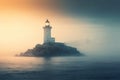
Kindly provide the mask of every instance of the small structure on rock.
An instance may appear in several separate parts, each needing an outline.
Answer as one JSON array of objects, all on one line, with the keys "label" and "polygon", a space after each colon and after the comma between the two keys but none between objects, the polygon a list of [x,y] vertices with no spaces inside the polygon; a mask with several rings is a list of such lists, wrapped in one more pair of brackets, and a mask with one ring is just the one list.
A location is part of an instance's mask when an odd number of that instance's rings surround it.
[{"label": "small structure on rock", "polygon": [[45,23],[45,27],[43,27],[44,31],[44,43],[55,43],[55,38],[51,37],[51,32],[52,26],[51,28],[50,23],[48,19]]}]

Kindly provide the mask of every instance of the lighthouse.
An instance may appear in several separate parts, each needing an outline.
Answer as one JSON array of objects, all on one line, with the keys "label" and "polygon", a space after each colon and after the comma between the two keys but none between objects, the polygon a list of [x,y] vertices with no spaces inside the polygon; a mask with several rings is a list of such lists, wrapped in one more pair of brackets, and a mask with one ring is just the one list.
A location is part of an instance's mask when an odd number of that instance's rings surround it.
[{"label": "lighthouse", "polygon": [[52,26],[51,28],[49,20],[46,20],[45,25],[43,28],[44,30],[44,43],[54,43],[55,42],[55,38],[51,37],[51,32]]}]

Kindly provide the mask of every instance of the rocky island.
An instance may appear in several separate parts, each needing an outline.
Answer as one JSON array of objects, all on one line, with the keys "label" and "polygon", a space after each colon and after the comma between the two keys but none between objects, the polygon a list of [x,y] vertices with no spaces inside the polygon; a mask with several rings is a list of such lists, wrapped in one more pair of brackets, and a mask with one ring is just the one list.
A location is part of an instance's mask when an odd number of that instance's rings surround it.
[{"label": "rocky island", "polygon": [[26,52],[22,53],[21,53],[18,55],[16,56],[20,56],[35,57],[47,57],[62,56],[81,56],[82,54],[75,48],[68,46],[63,43],[59,42],[55,42],[55,38],[51,37],[51,32],[52,26],[51,28],[50,23],[48,20],[44,23],[47,24],[43,27],[44,31],[44,43],[42,45],[38,44],[32,49],[28,49]]},{"label": "rocky island", "polygon": [[42,45],[38,44],[32,49],[29,49],[25,52],[20,54],[19,56],[23,56],[34,57],[47,57],[62,56],[81,56],[82,54],[75,48],[68,46],[67,46],[63,43],[46,43]]}]

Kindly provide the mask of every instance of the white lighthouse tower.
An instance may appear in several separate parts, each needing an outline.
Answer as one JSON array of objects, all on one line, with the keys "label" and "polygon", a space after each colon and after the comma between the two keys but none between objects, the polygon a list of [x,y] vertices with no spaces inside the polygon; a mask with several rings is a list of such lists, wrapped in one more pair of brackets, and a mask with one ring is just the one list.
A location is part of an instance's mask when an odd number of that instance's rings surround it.
[{"label": "white lighthouse tower", "polygon": [[55,38],[51,37],[51,32],[52,26],[51,28],[49,20],[46,20],[45,25],[43,28],[44,30],[44,43],[54,43],[55,42]]}]

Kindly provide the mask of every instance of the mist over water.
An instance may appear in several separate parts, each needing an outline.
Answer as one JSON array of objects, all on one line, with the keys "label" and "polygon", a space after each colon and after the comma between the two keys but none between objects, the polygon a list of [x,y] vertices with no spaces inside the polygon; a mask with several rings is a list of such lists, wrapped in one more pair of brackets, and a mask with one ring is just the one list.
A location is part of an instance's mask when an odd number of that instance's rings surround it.
[{"label": "mist over water", "polygon": [[91,28],[90,26],[88,34],[86,31],[87,34],[83,34],[88,37],[84,38],[81,38],[79,35],[78,40],[74,41],[70,43],[67,44],[78,48],[80,52],[81,51],[83,53],[87,56],[89,56],[97,58],[102,60],[105,59],[116,60],[118,59],[119,61],[120,51],[120,38],[119,36],[120,32],[120,28],[116,26],[114,27],[107,26],[103,27],[97,27]]},{"label": "mist over water", "polygon": [[90,35],[93,34],[94,33],[90,32],[88,33],[92,33],[88,35],[86,33],[87,38],[81,38],[80,36],[74,42],[75,38],[70,42],[66,43],[66,44],[77,48],[81,53],[85,54],[85,56],[77,57],[57,57],[45,58],[41,57],[37,58],[33,57],[0,57],[0,79],[5,80],[75,80],[99,80],[119,80],[120,78],[119,76],[120,72],[120,58],[119,60],[120,52],[120,47],[119,42],[120,44],[119,31],[120,30],[117,26],[117,28],[107,27],[108,28],[98,28],[94,29],[96,33],[95,35]]},{"label": "mist over water", "polygon": [[[119,76],[120,72],[120,57],[119,59],[120,53],[120,39],[119,35],[120,33],[120,28],[116,26],[115,27],[106,25],[90,25],[86,23],[87,24],[84,23],[80,25],[76,22],[77,23],[76,25],[74,21],[73,24],[66,25],[64,25],[64,29],[63,27],[62,29],[60,25],[58,25],[58,29],[55,30],[54,34],[60,34],[60,35],[55,35],[56,39],[60,41],[60,42],[64,42],[64,40],[66,44],[72,46],[76,48],[82,53],[86,56],[76,57],[57,57],[47,58],[23,57],[13,57],[1,56],[0,59],[0,79],[5,80],[75,80],[73,79],[80,80],[80,79],[87,80],[119,80],[120,78]],[[66,32],[65,34],[63,33],[61,34],[61,30],[62,32]],[[32,41],[29,43],[26,44],[31,44]],[[39,31],[36,33],[39,34]],[[69,25],[71,25],[71,27],[70,28]],[[69,26],[68,27],[65,27],[65,26]],[[32,28],[31,31],[33,30]]]},{"label": "mist over water", "polygon": [[[120,17],[120,4],[119,6],[120,0],[9,0],[11,1],[5,0],[0,0],[1,7],[0,12],[0,46],[1,44],[0,51],[0,80],[120,80],[120,34]],[[32,57],[14,57],[14,55],[34,47],[37,44],[42,43],[43,33],[42,27],[44,26],[44,22],[47,17],[51,21],[52,31],[52,36],[54,36],[58,42],[64,42],[68,45],[72,46],[76,48],[86,56],[78,57],[54,57],[48,58],[38,57],[40,58]]]},{"label": "mist over water", "polygon": [[[84,34],[89,37],[86,38],[80,37],[75,40],[77,41],[75,41],[71,39],[72,41],[67,43],[66,41],[66,44],[77,48],[81,53],[85,54],[85,56],[77,57],[57,57],[45,58],[41,57],[37,58],[33,57],[0,57],[0,79],[5,80],[74,80],[72,79],[78,80],[82,79],[83,80],[119,80],[120,78],[119,76],[120,72],[120,58],[119,60],[120,52],[120,44],[119,46],[120,40],[119,35],[120,31],[119,27],[114,28],[112,27],[102,27],[100,28],[93,28],[94,30],[92,30],[91,34]],[[95,31],[96,34],[92,35],[94,32],[95,29]]]}]

